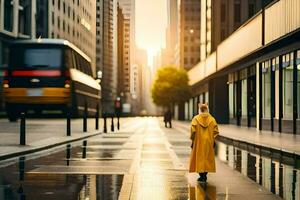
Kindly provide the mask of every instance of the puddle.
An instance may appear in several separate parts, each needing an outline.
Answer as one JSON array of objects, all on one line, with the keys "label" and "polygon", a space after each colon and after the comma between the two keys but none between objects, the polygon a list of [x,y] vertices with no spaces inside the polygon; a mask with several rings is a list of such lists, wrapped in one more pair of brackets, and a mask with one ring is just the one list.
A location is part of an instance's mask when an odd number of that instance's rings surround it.
[{"label": "puddle", "polygon": [[259,184],[265,188],[269,191],[285,199],[294,200],[300,200],[300,173],[299,158],[296,157],[287,153],[272,151],[264,149],[260,149],[256,147],[251,147],[250,145],[240,144],[239,145],[230,143],[228,144],[224,142],[217,142],[216,153],[219,159],[226,163],[233,169],[239,172]]},{"label": "puddle", "polygon": [[68,199],[76,199],[80,200],[93,199],[105,199],[103,200],[117,199],[122,185],[123,175],[54,175],[46,175],[36,174],[32,175],[26,176],[25,180],[21,181],[10,181],[6,180],[6,184],[3,184],[3,181],[8,177],[1,176],[0,195],[0,200],[28,199],[51,199],[55,200]]},{"label": "puddle", "polygon": [[[94,199],[118,199],[119,194],[122,184],[123,178],[123,174],[128,173],[132,160],[115,160],[113,159],[120,150],[90,150],[90,144],[97,142],[97,140],[91,141],[86,141],[68,144],[54,152],[50,150],[45,152],[40,153],[40,155],[29,155],[25,157],[20,157],[16,162],[12,162],[4,165],[0,169],[0,200],[28,199],[51,199],[55,200],[68,199],[77,199],[81,200]],[[121,143],[108,144],[117,146]],[[113,160],[104,160],[108,158]]]}]

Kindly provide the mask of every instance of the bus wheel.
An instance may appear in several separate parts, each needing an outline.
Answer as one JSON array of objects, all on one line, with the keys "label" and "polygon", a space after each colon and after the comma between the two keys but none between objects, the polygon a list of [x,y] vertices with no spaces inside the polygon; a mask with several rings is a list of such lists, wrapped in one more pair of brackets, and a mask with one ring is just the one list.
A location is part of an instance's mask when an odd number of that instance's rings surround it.
[{"label": "bus wheel", "polygon": [[16,122],[18,118],[18,117],[17,113],[10,111],[8,111],[7,114],[7,116],[10,122]]},{"label": "bus wheel", "polygon": [[6,113],[8,118],[10,122],[16,122],[19,116],[19,111],[13,106],[15,105],[7,104],[5,105],[6,109]]}]

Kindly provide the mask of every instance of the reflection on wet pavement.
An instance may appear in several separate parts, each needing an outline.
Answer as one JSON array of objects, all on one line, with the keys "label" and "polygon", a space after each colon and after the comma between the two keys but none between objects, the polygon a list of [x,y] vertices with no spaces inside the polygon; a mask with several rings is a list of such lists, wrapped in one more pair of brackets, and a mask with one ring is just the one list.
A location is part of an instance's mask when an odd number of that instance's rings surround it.
[{"label": "reflection on wet pavement", "polygon": [[288,153],[272,151],[265,149],[254,148],[249,146],[226,144],[228,143],[224,142],[218,142],[218,150],[217,152],[219,159],[226,163],[233,169],[239,172],[265,188],[272,193],[276,194],[284,199],[299,200],[300,198],[300,157],[293,155],[289,155]]},{"label": "reflection on wet pavement", "polygon": [[[300,177],[298,169],[300,160],[291,159],[286,155],[269,154],[265,150],[253,151],[229,144],[219,142],[216,149],[219,160],[228,165],[225,171],[218,171],[218,176],[209,174],[208,184],[200,186],[197,182],[198,174],[188,174],[187,169],[190,150],[190,143],[189,138],[173,129],[164,129],[155,118],[143,118],[134,129],[123,133],[105,134],[63,146],[54,151],[49,151],[35,155],[17,158],[16,162],[11,161],[4,164],[0,163],[0,199],[6,200],[17,199],[64,199],[95,200],[99,199],[142,200],[183,200],[187,199],[194,200],[206,200],[225,199],[229,193],[229,199],[241,199],[240,196],[245,196],[239,187],[231,187],[237,185],[236,181],[241,181],[243,190],[252,192],[248,199],[275,199],[271,192],[262,191],[256,185],[261,185],[270,191],[286,199],[300,199]],[[241,179],[242,174],[253,180]],[[221,162],[217,161],[218,167],[222,166]]]},{"label": "reflection on wet pavement", "polygon": [[[32,158],[29,155],[28,158],[20,157],[18,161],[8,166],[1,168],[0,173],[0,199],[6,200],[19,199],[76,199],[82,200],[93,199],[118,199],[119,194],[122,185],[124,173],[128,172],[131,162],[130,154],[124,160],[119,153],[122,149],[118,148],[123,145],[126,141],[105,141],[98,136],[93,138],[72,144],[68,144],[63,148],[55,152]],[[106,149],[94,148],[96,145],[107,146],[111,147]],[[129,135],[121,139],[129,138]]]},{"label": "reflection on wet pavement", "polygon": [[189,186],[189,200],[212,200],[216,199],[216,187],[212,185],[208,184],[198,184],[200,185],[193,186]]}]

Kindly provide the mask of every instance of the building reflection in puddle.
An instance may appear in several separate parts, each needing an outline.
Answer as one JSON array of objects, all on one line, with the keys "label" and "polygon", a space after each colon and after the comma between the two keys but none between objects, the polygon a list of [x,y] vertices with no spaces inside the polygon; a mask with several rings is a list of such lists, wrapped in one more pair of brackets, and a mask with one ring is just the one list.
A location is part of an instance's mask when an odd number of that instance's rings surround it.
[{"label": "building reflection in puddle", "polygon": [[212,185],[208,184],[198,184],[200,185],[193,186],[189,186],[189,200],[207,200],[207,199],[211,200],[215,200],[216,198],[216,187]]},{"label": "building reflection in puddle", "polygon": [[218,142],[216,154],[220,160],[226,163],[233,169],[239,172],[261,185],[268,190],[273,193],[283,198],[283,199],[300,200],[300,158],[289,154],[278,151],[272,151],[264,149],[260,149],[257,147],[253,147],[241,144],[237,147],[232,144],[233,143],[228,144],[225,142]]}]

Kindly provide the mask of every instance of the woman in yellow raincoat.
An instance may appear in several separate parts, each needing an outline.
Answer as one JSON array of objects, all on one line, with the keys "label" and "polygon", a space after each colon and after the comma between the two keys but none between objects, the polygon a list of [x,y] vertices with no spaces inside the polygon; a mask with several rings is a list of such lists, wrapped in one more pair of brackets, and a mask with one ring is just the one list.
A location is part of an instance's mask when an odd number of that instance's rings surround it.
[{"label": "woman in yellow raincoat", "polygon": [[190,137],[192,141],[192,150],[190,160],[189,172],[194,172],[199,173],[200,177],[198,181],[202,182],[206,182],[207,178],[207,172],[216,172],[215,161],[215,156],[214,149],[215,139],[219,132],[216,120],[209,114],[208,109],[208,105],[204,104],[199,105],[200,114],[194,117],[191,124],[191,135]]}]

